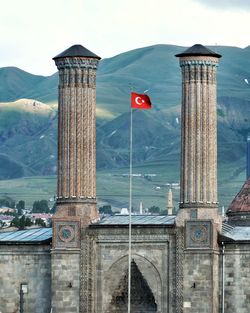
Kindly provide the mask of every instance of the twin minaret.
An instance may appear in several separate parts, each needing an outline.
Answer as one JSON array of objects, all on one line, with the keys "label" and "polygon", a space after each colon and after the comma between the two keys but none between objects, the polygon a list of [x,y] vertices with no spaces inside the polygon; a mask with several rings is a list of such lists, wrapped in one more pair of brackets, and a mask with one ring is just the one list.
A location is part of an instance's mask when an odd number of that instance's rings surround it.
[{"label": "twin minaret", "polygon": [[[96,206],[96,124],[95,116],[96,106],[96,71],[100,57],[80,45],[75,45],[53,58],[59,71],[58,133],[58,177],[56,213],[53,219],[52,282],[52,290],[57,291],[52,294],[52,304],[53,312],[89,312],[91,310],[85,309],[89,294],[93,293],[92,283],[88,276],[89,259],[88,254],[89,249],[88,226],[98,218]],[[196,45],[177,55],[180,59],[180,64],[182,71],[182,103],[180,208],[176,219],[178,247],[183,247],[178,250],[177,256],[183,265],[178,267],[178,281],[182,294],[178,296],[178,312],[188,313],[190,307],[194,308],[193,312],[198,312],[203,303],[210,307],[206,312],[218,312],[218,300],[219,288],[218,279],[219,265],[217,233],[220,224],[218,218],[217,179],[216,89],[216,71],[220,55],[215,53],[201,45]],[[169,204],[170,210],[173,206]]]},{"label": "twin minaret", "polygon": [[[59,79],[58,164],[57,211],[57,216],[77,215],[82,217],[86,224],[98,217],[95,206],[96,202],[96,129],[95,123],[96,97],[96,71],[100,57],[80,45],[75,45],[58,55],[54,59],[59,71]],[[218,204],[217,193],[217,144],[216,121],[216,71],[220,55],[201,45],[196,45],[177,55],[180,59],[180,64],[182,71],[182,120],[181,143],[181,176],[180,209],[217,209]],[[202,218],[202,211],[197,210],[197,214]]]},{"label": "twin minaret", "polygon": [[[182,53],[175,56],[180,58],[180,65],[182,72],[182,106],[181,111],[182,115],[181,119],[181,167],[180,171],[181,175],[180,182],[180,209],[186,209],[185,212],[179,211],[183,218],[190,218],[190,209],[196,210],[195,215],[199,218],[213,218],[218,206],[217,189],[217,127],[216,98],[216,75],[218,63],[220,55],[212,51],[201,45],[196,44]],[[212,209],[211,212],[203,209]]]},{"label": "twin minaret", "polygon": [[56,216],[81,216],[83,224],[88,224],[97,218],[96,205],[96,72],[100,57],[80,45],[75,45],[53,58],[59,71],[59,92],[58,115],[58,174],[57,197],[57,211]]}]

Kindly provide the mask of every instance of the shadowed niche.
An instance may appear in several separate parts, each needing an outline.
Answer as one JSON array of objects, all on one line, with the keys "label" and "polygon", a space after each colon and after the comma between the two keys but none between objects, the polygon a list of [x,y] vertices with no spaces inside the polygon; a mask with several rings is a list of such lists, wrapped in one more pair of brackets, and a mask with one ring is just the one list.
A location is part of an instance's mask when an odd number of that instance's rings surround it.
[{"label": "shadowed niche", "polygon": [[[155,299],[153,294],[146,280],[143,276],[134,260],[132,260],[131,265],[131,312],[136,313],[146,313],[157,312],[157,304],[155,303]],[[113,313],[123,313],[127,312],[128,300],[128,269],[127,269],[124,276],[121,279],[117,287],[112,296],[108,312]]]}]

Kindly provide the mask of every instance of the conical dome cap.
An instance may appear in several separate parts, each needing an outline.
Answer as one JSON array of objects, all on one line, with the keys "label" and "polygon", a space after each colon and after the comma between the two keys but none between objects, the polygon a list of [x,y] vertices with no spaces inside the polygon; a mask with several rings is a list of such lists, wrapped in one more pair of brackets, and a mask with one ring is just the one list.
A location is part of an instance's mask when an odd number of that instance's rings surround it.
[{"label": "conical dome cap", "polygon": [[75,57],[82,57],[98,59],[100,60],[101,58],[86,48],[81,45],[74,45],[72,46],[56,56],[52,59],[55,60],[60,58]]},{"label": "conical dome cap", "polygon": [[196,44],[186,50],[182,53],[174,55],[177,57],[194,56],[210,56],[214,57],[221,58],[221,55],[216,53],[211,50],[200,44]]}]

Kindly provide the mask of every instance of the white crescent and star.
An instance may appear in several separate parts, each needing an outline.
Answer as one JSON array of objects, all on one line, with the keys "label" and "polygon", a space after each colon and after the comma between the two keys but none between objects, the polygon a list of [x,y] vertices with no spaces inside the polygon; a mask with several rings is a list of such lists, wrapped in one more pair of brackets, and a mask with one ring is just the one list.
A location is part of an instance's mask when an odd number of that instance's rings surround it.
[{"label": "white crescent and star", "polygon": [[140,97],[136,97],[135,99],[135,103],[138,105],[142,105],[145,101]]}]

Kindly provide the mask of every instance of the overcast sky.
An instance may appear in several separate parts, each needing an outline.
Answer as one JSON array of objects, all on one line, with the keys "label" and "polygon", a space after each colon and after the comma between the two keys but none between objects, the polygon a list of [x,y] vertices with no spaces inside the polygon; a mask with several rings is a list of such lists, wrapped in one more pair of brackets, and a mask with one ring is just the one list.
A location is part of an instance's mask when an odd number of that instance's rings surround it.
[{"label": "overcast sky", "polygon": [[226,45],[244,47],[250,45],[249,27],[250,21],[250,0],[117,0],[8,0],[1,3],[0,20],[1,45],[0,50],[0,67],[9,66],[16,66],[33,74],[46,75],[52,75],[56,70],[52,57],[74,44],[81,44],[103,58],[110,57],[120,53],[137,48],[157,44],[172,44],[184,46],[190,46],[196,43],[207,45]]}]

